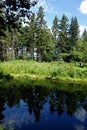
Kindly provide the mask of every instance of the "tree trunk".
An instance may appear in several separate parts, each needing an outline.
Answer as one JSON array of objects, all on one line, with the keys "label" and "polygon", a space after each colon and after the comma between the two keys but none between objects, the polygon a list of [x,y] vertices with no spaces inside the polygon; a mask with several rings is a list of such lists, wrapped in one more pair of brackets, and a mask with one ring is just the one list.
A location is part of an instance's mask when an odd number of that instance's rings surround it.
[{"label": "tree trunk", "polygon": [[14,29],[12,29],[11,32],[11,42],[12,54],[12,59],[15,60],[15,49],[14,51],[15,47],[14,49],[15,44],[14,33]]}]

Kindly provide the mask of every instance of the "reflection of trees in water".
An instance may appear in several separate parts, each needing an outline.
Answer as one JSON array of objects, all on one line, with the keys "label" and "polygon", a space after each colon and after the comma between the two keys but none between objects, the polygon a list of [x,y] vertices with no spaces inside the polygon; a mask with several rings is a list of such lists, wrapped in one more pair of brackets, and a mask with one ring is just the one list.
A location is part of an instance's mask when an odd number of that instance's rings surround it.
[{"label": "reflection of trees in water", "polygon": [[[50,101],[49,101],[51,114],[52,113],[54,112],[57,111],[59,116],[60,116],[66,111],[69,116],[72,116],[73,112],[74,112],[78,109],[77,108],[82,106],[82,107],[86,106],[85,107],[87,111],[87,103],[85,104],[84,105],[85,97],[86,95],[83,94],[78,91],[73,93],[60,91],[56,90],[54,91],[56,92],[51,92],[50,97]],[[78,100],[80,102],[80,106],[78,106]]]},{"label": "reflection of trees in water", "polygon": [[4,118],[4,114],[3,116],[2,111],[4,110],[4,106],[5,100],[4,102],[3,97],[2,99],[0,95],[0,124]]},{"label": "reflection of trees in water", "polygon": [[15,87],[16,86],[11,86],[13,87],[8,88],[7,95],[7,104],[10,108],[16,105],[19,105],[20,99],[21,98],[20,95],[21,97],[20,89]]},{"label": "reflection of trees in water", "polygon": [[[14,86],[14,87],[2,89],[0,91],[0,120],[3,120],[4,117],[2,113],[4,110],[4,104],[6,103],[10,108],[16,105],[17,106],[21,105],[20,104],[20,99],[23,99],[24,102],[27,103],[28,107],[28,111],[31,116],[33,114],[35,118],[35,121],[39,121],[41,116],[41,110],[43,109],[43,105],[47,102],[49,103],[50,107],[49,109],[51,113],[54,113],[56,111],[60,117],[65,111],[66,111],[69,116],[72,116],[73,112],[74,112],[78,109],[77,108],[82,106],[87,112],[87,98],[85,93],[79,91],[73,92],[75,93],[71,92],[67,91],[68,92],[60,91],[56,88],[52,89],[48,89],[45,87],[38,87],[40,86],[34,87],[28,87],[30,88],[22,87],[18,88]],[[80,102],[80,105],[78,105],[78,102]]]},{"label": "reflection of trees in water", "polygon": [[4,115],[1,113],[5,110],[4,105],[6,103],[6,99],[5,92],[3,88],[0,88],[0,123],[2,123],[3,118],[4,120]]},{"label": "reflection of trees in water", "polygon": [[32,87],[34,88],[29,89],[29,91],[25,92],[25,95],[23,95],[23,100],[28,104],[30,116],[32,114],[34,114],[35,118],[35,121],[39,121],[40,120],[41,110],[43,109],[43,105],[46,101],[47,95],[49,95],[49,94],[46,88],[36,87],[38,88]]}]

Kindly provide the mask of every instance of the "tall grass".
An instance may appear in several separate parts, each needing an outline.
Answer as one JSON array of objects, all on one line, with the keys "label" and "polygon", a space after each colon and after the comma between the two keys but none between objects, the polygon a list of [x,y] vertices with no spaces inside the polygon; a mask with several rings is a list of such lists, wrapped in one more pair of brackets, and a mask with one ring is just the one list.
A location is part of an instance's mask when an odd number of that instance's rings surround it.
[{"label": "tall grass", "polygon": [[45,62],[39,63],[35,61],[29,61],[18,60],[14,61],[4,62],[2,64],[0,61],[0,71],[4,73],[3,74],[11,75],[15,78],[23,77],[26,78],[40,78],[38,79],[43,78],[59,80],[65,80],[67,81],[69,80],[78,81],[76,80],[81,81],[87,81],[87,67],[79,68],[81,67],[77,66],[73,63],[56,62],[51,62],[49,63]]}]

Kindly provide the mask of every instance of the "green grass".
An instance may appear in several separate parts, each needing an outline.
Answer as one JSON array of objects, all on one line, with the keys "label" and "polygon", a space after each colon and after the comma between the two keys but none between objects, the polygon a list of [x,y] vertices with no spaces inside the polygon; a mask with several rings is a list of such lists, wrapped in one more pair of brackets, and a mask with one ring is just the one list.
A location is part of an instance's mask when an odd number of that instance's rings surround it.
[{"label": "green grass", "polygon": [[16,61],[0,62],[0,74],[1,72],[2,76],[0,76],[1,81],[3,78],[8,80],[12,78],[13,76],[13,78],[18,80],[19,79],[25,79],[27,82],[27,79],[35,80],[40,79],[38,80],[43,79],[50,79],[56,81],[61,81],[74,82],[87,83],[87,68],[86,66],[82,68],[80,68],[78,64],[71,63],[57,62],[51,62],[49,63],[45,62],[39,63],[35,61],[28,61],[18,60],[14,60]]}]

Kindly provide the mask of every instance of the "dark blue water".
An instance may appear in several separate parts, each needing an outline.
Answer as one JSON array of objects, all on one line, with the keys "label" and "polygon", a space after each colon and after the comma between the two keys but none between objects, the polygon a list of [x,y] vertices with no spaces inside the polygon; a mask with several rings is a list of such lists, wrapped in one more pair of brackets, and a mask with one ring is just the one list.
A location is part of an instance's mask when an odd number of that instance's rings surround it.
[{"label": "dark blue water", "polygon": [[38,88],[33,87],[29,88],[25,88],[21,87],[22,88],[15,88],[11,87],[9,88],[0,88],[0,123],[1,125],[5,125],[5,129],[8,130],[12,129],[17,130],[36,130],[34,129],[41,130],[83,130],[87,130],[87,92],[81,91],[62,91],[56,88],[50,89],[45,88],[47,87],[36,87]]}]

